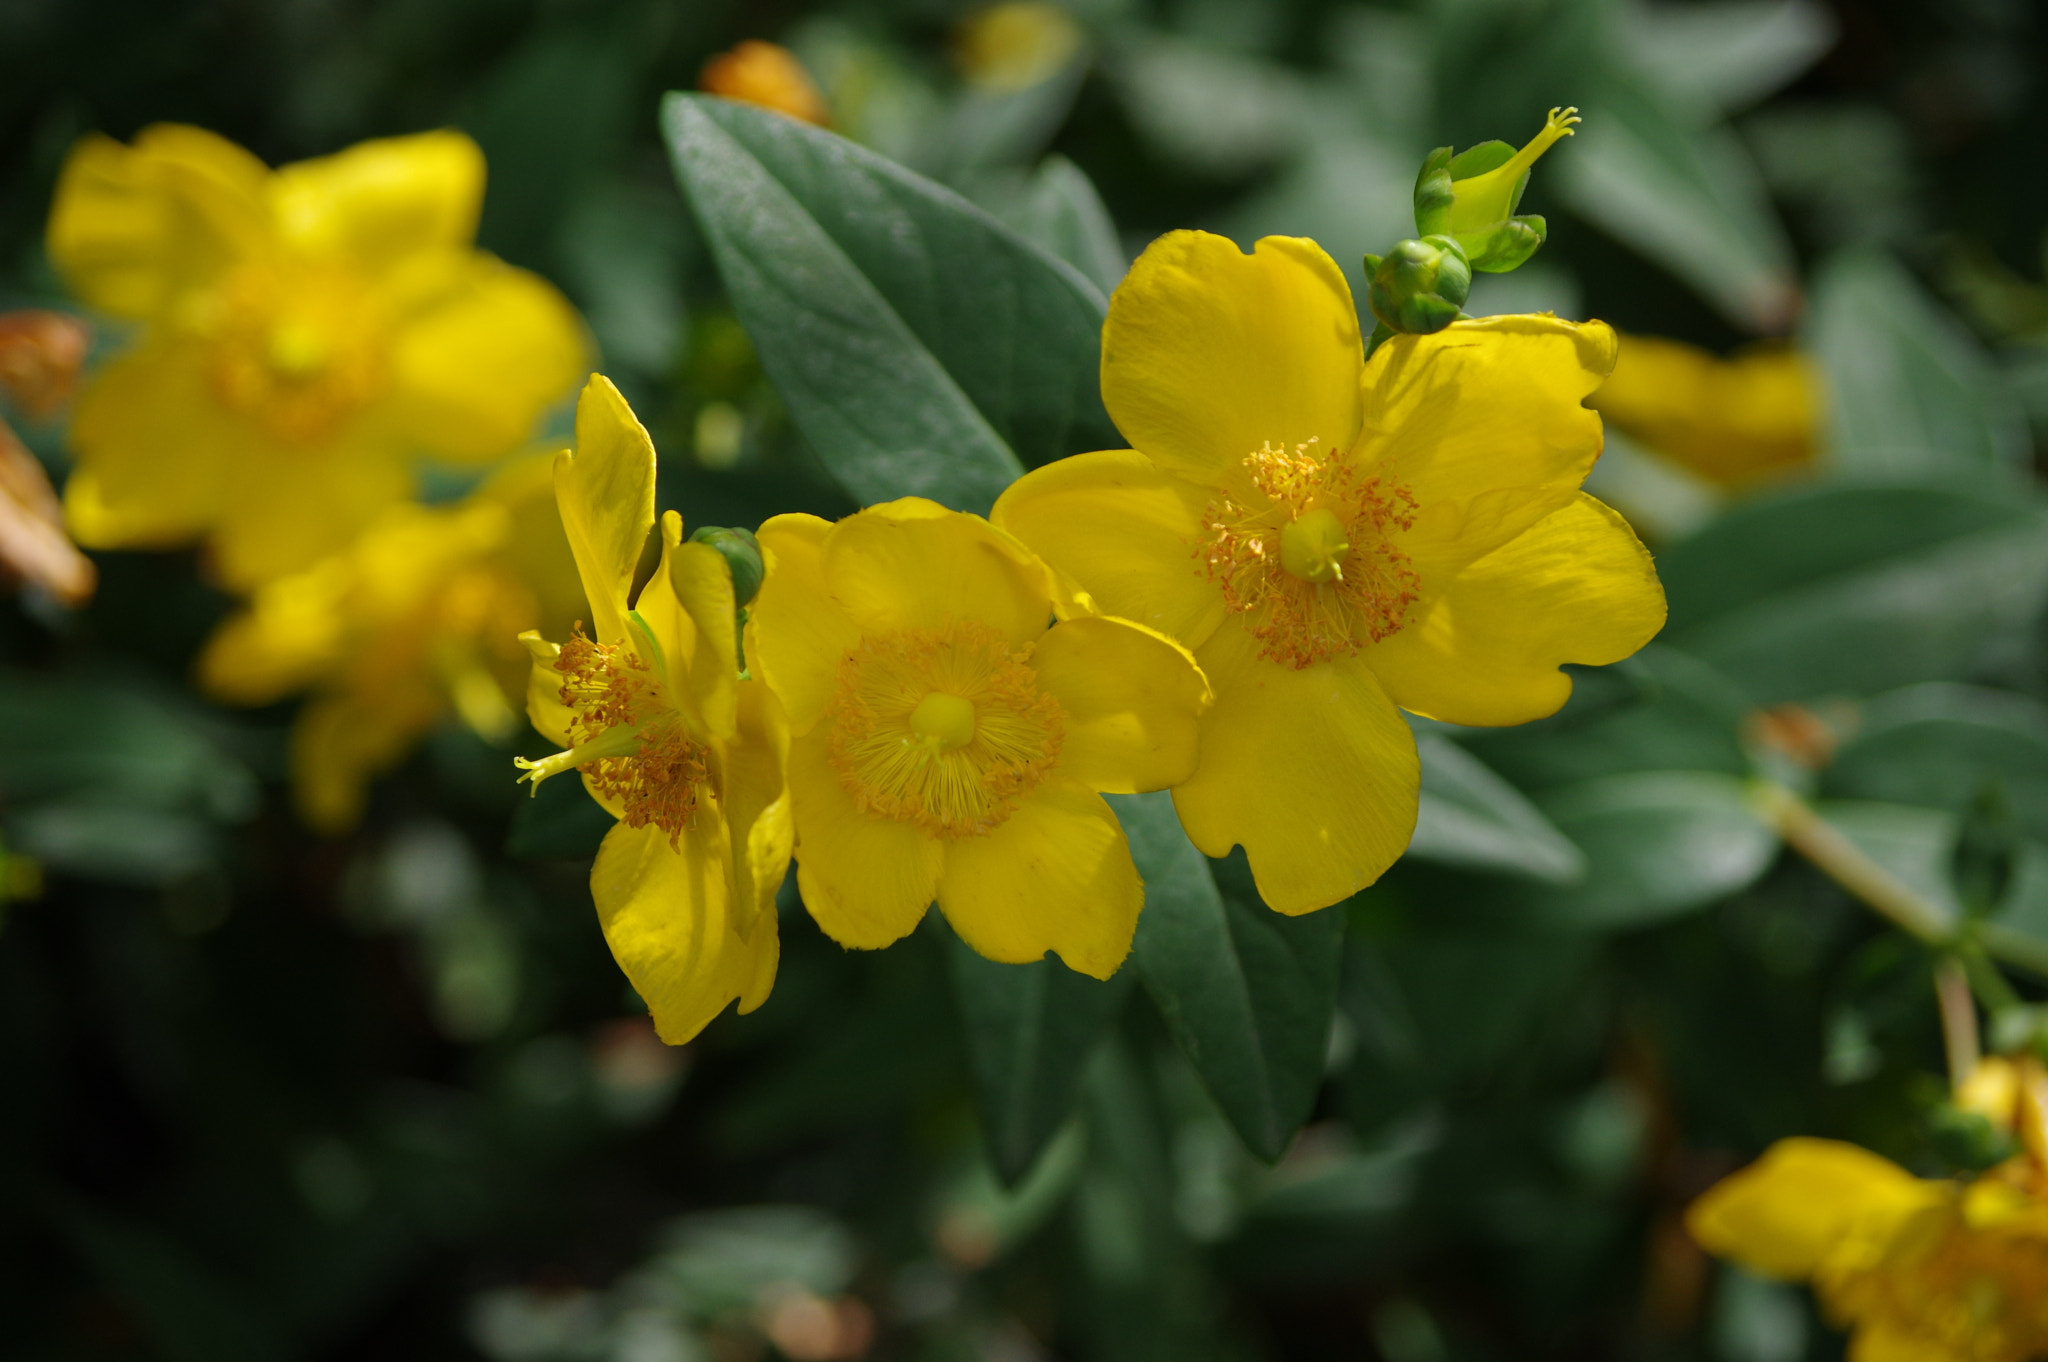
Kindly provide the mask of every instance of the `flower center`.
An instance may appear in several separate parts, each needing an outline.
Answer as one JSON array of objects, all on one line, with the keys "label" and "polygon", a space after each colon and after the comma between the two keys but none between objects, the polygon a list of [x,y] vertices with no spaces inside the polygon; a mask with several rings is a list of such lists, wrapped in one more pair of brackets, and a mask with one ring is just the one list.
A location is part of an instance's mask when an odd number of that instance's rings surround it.
[{"label": "flower center", "polygon": [[654,825],[668,833],[672,847],[679,847],[681,834],[691,824],[706,786],[707,768],[702,747],[691,740],[685,723],[646,661],[625,647],[595,643],[583,635],[579,624],[553,664],[564,678],[558,697],[572,712],[569,749],[538,762],[515,759],[536,783],[570,768],[580,768],[594,791],[622,808],[621,820],[631,827]]},{"label": "flower center", "polygon": [[1410,489],[1364,473],[1343,457],[1315,458],[1311,440],[1288,453],[1266,445],[1243,461],[1257,494],[1246,504],[1227,494],[1211,503],[1203,519],[1208,538],[1197,551],[1204,575],[1221,588],[1228,609],[1242,615],[1266,658],[1299,669],[1335,656],[1351,654],[1400,630],[1420,592],[1420,580],[1394,536],[1413,527],[1416,502]]},{"label": "flower center", "polygon": [[261,263],[244,266],[227,279],[202,327],[212,341],[208,375],[221,402],[252,418],[275,439],[294,444],[313,444],[329,439],[384,386],[386,371],[381,324],[360,280],[342,271],[305,269],[287,270]]},{"label": "flower center", "polygon": [[936,629],[915,629],[866,637],[841,660],[830,710],[830,756],[843,784],[866,814],[917,824],[938,837],[952,839],[983,834],[1005,822],[1020,798],[1042,781],[1056,763],[1064,732],[1064,714],[1055,700],[1041,690],[1035,673],[993,627],[958,621]]}]

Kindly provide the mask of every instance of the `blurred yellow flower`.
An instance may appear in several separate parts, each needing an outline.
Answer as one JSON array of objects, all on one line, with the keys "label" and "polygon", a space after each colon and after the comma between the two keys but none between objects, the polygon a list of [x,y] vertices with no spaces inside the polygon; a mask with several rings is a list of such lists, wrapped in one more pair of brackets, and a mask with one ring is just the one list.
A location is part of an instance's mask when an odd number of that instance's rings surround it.
[{"label": "blurred yellow flower", "polygon": [[934,899],[963,940],[991,960],[1026,963],[1054,950],[1074,970],[1106,979],[1127,955],[1143,894],[1124,834],[1100,792],[1136,792],[1171,787],[1195,769],[1197,717],[1209,701],[1207,686],[1186,650],[1149,628],[1058,604],[1050,573],[1028,550],[981,519],[909,497],[830,523],[808,515],[778,515],[758,531],[769,569],[748,630],[750,655],[791,716],[790,768],[800,885],[807,906],[826,933],[850,948],[880,948],[912,932]]},{"label": "blurred yellow flower", "polygon": [[1014,92],[1039,84],[1066,65],[1083,43],[1080,27],[1063,6],[1038,0],[1004,0],[976,11],[959,26],[954,37],[955,60],[969,83],[996,93]]},{"label": "blurred yellow flower", "polygon": [[703,69],[699,84],[705,92],[772,109],[797,119],[822,126],[830,125],[830,116],[820,92],[802,63],[786,48],[762,40],[747,40],[709,60]]},{"label": "blurred yellow flower", "polygon": [[1811,1283],[1829,1318],[1854,1334],[1849,1355],[1858,1362],[2026,1362],[2048,1355],[2048,1165],[2031,1151],[1968,1183],[1922,1179],[1854,1145],[1815,1139],[1784,1139],[1757,1162],[1724,1180],[1693,1204],[1687,1226],[1700,1246],[1764,1276]]},{"label": "blurred yellow flower", "polygon": [[654,523],[655,452],[648,436],[611,382],[595,375],[577,404],[576,450],[556,456],[556,500],[594,621],[594,638],[577,629],[560,645],[522,634],[533,660],[527,710],[537,730],[566,750],[538,762],[518,761],[535,783],[576,768],[592,796],[620,821],[604,838],[590,883],[601,924],[615,957],[648,1006],[662,1040],[674,1045],[690,1040],[735,997],[744,1013],[764,1002],[773,984],[779,949],[774,900],[788,866],[792,833],[784,778],[788,739],[781,705],[760,680],[741,678],[734,583],[724,556],[707,544],[683,541],[681,519],[672,511],[661,517],[661,559],[653,575],[632,600],[634,574]]},{"label": "blurred yellow flower", "polygon": [[1610,663],[1633,653],[1662,627],[1664,598],[1648,555],[1619,515],[1578,490],[1600,449],[1600,421],[1581,404],[1612,364],[1614,340],[1608,327],[1527,315],[1458,322],[1431,336],[1395,336],[1365,361],[1352,297],[1337,266],[1311,240],[1267,237],[1250,256],[1222,237],[1178,231],[1153,243],[1114,294],[1104,332],[1103,393],[1109,412],[1136,449],[1078,455],[1032,471],[1003,494],[992,515],[1106,611],[1150,624],[1193,648],[1217,695],[1203,722],[1200,769],[1173,796],[1193,843],[1211,857],[1243,844],[1265,902],[1287,914],[1325,908],[1373,882],[1407,847],[1416,817],[1419,771],[1413,738],[1397,707],[1461,725],[1513,725],[1554,712],[1571,691],[1560,663]]},{"label": "blurred yellow flower", "polygon": [[1756,347],[1725,359],[1683,342],[1644,336],[1624,336],[1613,372],[1589,403],[1623,433],[1714,484],[1733,490],[1800,468],[1814,457],[1823,404],[1818,376],[1807,356],[1780,343]]},{"label": "blurred yellow flower", "polygon": [[213,635],[199,661],[200,684],[212,697],[232,703],[266,704],[304,690],[312,691],[293,728],[291,760],[295,800],[308,824],[326,833],[344,832],[360,819],[369,780],[400,762],[418,740],[452,712],[487,740],[503,741],[515,730],[530,667],[518,634],[541,625],[564,631],[583,606],[576,571],[553,504],[549,459],[535,456],[508,465],[461,504],[437,508],[405,503],[386,509],[351,545],[303,571],[269,582]]},{"label": "blurred yellow flower", "polygon": [[412,494],[414,455],[473,461],[499,458],[528,438],[541,411],[566,392],[586,363],[586,340],[573,310],[548,283],[471,248],[485,179],[481,153],[467,137],[446,131],[372,142],[273,172],[240,147],[195,127],[154,125],[128,146],[91,134],[75,146],[59,180],[46,238],[51,258],[76,294],[97,309],[141,323],[133,345],[98,374],[81,397],[71,437],[77,461],[64,498],[71,530],[87,547],[136,548],[208,542],[218,579],[240,591],[301,568],[346,544],[379,510]]}]

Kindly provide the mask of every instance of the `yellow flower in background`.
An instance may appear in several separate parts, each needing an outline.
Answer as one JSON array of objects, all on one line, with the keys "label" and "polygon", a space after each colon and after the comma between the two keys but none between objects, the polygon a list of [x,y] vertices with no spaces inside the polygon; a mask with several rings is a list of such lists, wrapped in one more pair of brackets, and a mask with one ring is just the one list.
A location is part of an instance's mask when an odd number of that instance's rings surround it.
[{"label": "yellow flower in background", "polygon": [[1772,1146],[1758,1162],[1722,1181],[1694,1203],[1687,1216],[1688,1230],[1704,1249],[1770,1278],[1810,1282],[1828,1317],[1854,1334],[1849,1356],[1857,1362],[2028,1362],[2048,1355],[2048,1165],[2031,1151],[1972,1181],[1924,1180],[1857,1146],[1827,1140],[1787,1139]]},{"label": "yellow flower in background", "polygon": [[308,824],[325,833],[345,832],[360,819],[369,780],[402,761],[419,739],[453,713],[488,740],[503,741],[515,731],[529,673],[528,655],[516,636],[540,625],[565,631],[583,607],[575,568],[554,507],[549,459],[537,456],[510,464],[458,506],[428,507],[405,503],[387,509],[347,548],[302,571],[268,583],[211,638],[199,661],[200,684],[216,700],[263,705],[307,689],[312,692],[292,729],[291,768],[296,802]]},{"label": "yellow flower in background", "polygon": [[1084,36],[1074,18],[1060,5],[1034,0],[1005,0],[974,12],[956,29],[953,47],[956,62],[969,83],[995,93],[1010,93],[1035,86],[1062,69],[1081,47]]},{"label": "yellow flower in background", "polygon": [[706,92],[772,109],[797,119],[821,126],[830,126],[830,114],[814,81],[797,57],[783,46],[759,40],[747,40],[708,61],[700,77],[700,88]]},{"label": "yellow flower in background", "polygon": [[577,769],[587,789],[619,822],[605,837],[592,870],[591,889],[607,942],[669,1044],[688,1042],[734,998],[745,1013],[764,1001],[773,985],[779,950],[774,900],[787,870],[792,836],[784,773],[789,740],[781,706],[760,680],[741,680],[733,577],[724,556],[705,543],[683,542],[680,516],[661,517],[661,562],[636,599],[630,599],[637,564],[654,525],[655,452],[648,436],[611,382],[595,375],[577,404],[576,450],[556,456],[555,489],[561,518],[592,614],[593,636],[576,629],[560,644],[522,635],[534,659],[527,706],[536,729],[566,750],[539,762],[518,761],[535,783]]},{"label": "yellow flower in background", "polygon": [[1646,336],[1625,336],[1612,374],[1591,398],[1591,405],[1620,431],[1712,483],[1731,489],[1743,488],[1802,467],[1814,459],[1822,410],[1821,382],[1809,358],[1782,343],[1758,346],[1724,359],[1687,343]]},{"label": "yellow flower in background", "polygon": [[238,591],[297,570],[342,547],[383,508],[411,496],[415,455],[470,461],[498,459],[527,439],[544,408],[565,394],[585,365],[586,340],[573,310],[547,282],[472,248],[485,175],[482,155],[470,139],[449,131],[377,141],[273,171],[236,145],[195,127],[154,125],[129,146],[92,134],[76,145],[60,176],[47,234],[48,254],[77,296],[102,311],[140,323],[133,342],[83,392],[71,433],[76,465],[64,495],[70,529],[86,547],[141,548],[207,542],[219,580]]},{"label": "yellow flower in background", "polygon": [[1190,840],[1211,857],[1242,844],[1265,902],[1287,914],[1325,908],[1373,882],[1407,847],[1416,815],[1419,771],[1413,738],[1397,707],[1460,725],[1511,725],[1553,713],[1571,692],[1560,663],[1606,664],[1630,655],[1661,628],[1665,603],[1649,557],[1620,516],[1578,490],[1601,447],[1600,421],[1581,404],[1613,363],[1613,332],[1540,315],[1461,321],[1433,335],[1391,338],[1366,363],[1351,295],[1338,268],[1313,241],[1267,237],[1250,256],[1222,237],[1183,230],[1153,243],[1114,294],[1104,330],[1104,403],[1134,449],[1077,455],[1031,472],[1005,492],[992,515],[1106,612],[1147,623],[1193,648],[1217,695],[1202,724],[1200,769],[1173,796]]},{"label": "yellow flower in background", "polygon": [[935,899],[956,932],[982,955],[1006,963],[1039,960],[1051,949],[1073,970],[1106,979],[1128,954],[1143,891],[1120,825],[1099,792],[1136,792],[1171,787],[1195,769],[1197,717],[1208,701],[1207,685],[1185,649],[1140,624],[1056,607],[1052,575],[1027,549],[980,518],[908,497],[832,523],[807,515],[778,515],[759,529],[768,571],[749,625],[749,656],[785,703],[792,733],[789,770],[802,898],[824,931],[849,948],[880,948],[912,932]]}]

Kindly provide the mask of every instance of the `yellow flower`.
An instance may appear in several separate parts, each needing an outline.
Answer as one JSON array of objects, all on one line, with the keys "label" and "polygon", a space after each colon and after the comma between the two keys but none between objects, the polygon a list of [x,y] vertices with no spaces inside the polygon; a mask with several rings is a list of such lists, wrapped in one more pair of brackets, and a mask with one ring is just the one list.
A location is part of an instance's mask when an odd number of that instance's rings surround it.
[{"label": "yellow flower", "polygon": [[1080,26],[1062,6],[1040,0],[1001,0],[973,13],[956,29],[953,54],[963,74],[972,85],[997,93],[1015,92],[1035,86],[1062,69],[1082,45]]},{"label": "yellow flower", "polygon": [[48,228],[48,253],[75,292],[95,308],[142,323],[132,347],[108,365],[82,395],[71,435],[77,463],[64,497],[71,530],[89,548],[163,547],[206,540],[222,582],[243,591],[341,548],[380,510],[411,495],[415,454],[465,460],[497,458],[524,441],[542,410],[568,390],[585,363],[584,332],[570,307],[545,281],[471,249],[485,174],[481,154],[468,138],[450,131],[364,143],[340,154],[271,171],[243,149],[202,129],[162,124],[144,130],[130,147],[95,134],[78,143],[62,171]]},{"label": "yellow flower", "polygon": [[1814,458],[1822,401],[1819,379],[1806,355],[1783,345],[1757,346],[1726,360],[1683,342],[1643,336],[1624,337],[1613,372],[1590,401],[1620,431],[1713,483],[1728,488],[1745,487],[1798,468]]},{"label": "yellow flower", "polygon": [[1123,832],[1100,792],[1154,791],[1185,779],[1195,765],[1197,717],[1209,699],[1206,684],[1184,648],[1144,627],[1056,602],[1052,576],[1033,554],[980,518],[907,497],[832,523],[807,515],[778,515],[758,531],[769,571],[752,611],[748,654],[787,706],[799,881],[805,902],[825,932],[847,947],[878,949],[910,933],[935,899],[958,935],[987,958],[1031,962],[1053,949],[1072,969],[1098,977],[1111,975],[1128,952],[1143,893]]},{"label": "yellow flower", "polygon": [[509,465],[460,505],[433,508],[406,503],[385,510],[352,544],[309,568],[268,583],[215,633],[199,660],[200,683],[214,697],[234,704],[267,704],[302,690],[314,691],[293,725],[291,767],[296,801],[308,824],[326,833],[343,832],[359,821],[369,780],[403,760],[419,738],[453,712],[493,742],[511,736],[526,688],[529,660],[516,635],[545,623],[564,630],[582,607],[576,572],[554,509],[547,458],[528,458]]},{"label": "yellow flower", "polygon": [[1607,664],[1631,654],[1662,627],[1664,600],[1648,556],[1621,518],[1577,489],[1601,448],[1599,419],[1580,405],[1613,361],[1612,331],[1535,315],[1460,322],[1430,336],[1395,336],[1364,361],[1355,308],[1340,271],[1313,241],[1267,237],[1250,256],[1222,237],[1177,231],[1152,244],[1114,295],[1104,331],[1103,392],[1109,412],[1136,449],[1078,455],[1033,471],[1005,492],[992,516],[1108,612],[1155,626],[1193,649],[1217,694],[1202,726],[1200,769],[1173,796],[1190,839],[1211,857],[1243,844],[1265,902],[1287,914],[1324,908],[1374,881],[1410,841],[1420,778],[1413,739],[1395,706],[1457,724],[1510,725],[1552,713],[1571,691],[1559,663]]},{"label": "yellow flower", "polygon": [[630,599],[635,570],[654,524],[655,452],[647,434],[609,380],[595,375],[577,404],[577,450],[556,456],[555,485],[560,514],[592,613],[594,638],[577,629],[560,645],[522,634],[534,660],[527,708],[537,730],[567,750],[538,762],[519,761],[534,782],[578,768],[586,788],[620,822],[604,837],[590,885],[609,946],[669,1044],[688,1042],[735,997],[746,1013],[766,1000],[779,958],[774,899],[787,871],[792,836],[784,773],[789,740],[781,706],[762,682],[738,677],[739,640],[732,575],[723,556],[708,544],[683,542],[681,518],[671,511],[661,518],[661,560],[635,601]]},{"label": "yellow flower", "polygon": [[1778,1142],[1756,1163],[1712,1187],[1688,1212],[1688,1228],[1701,1247],[1767,1277],[1810,1281],[1829,1317],[1853,1333],[1852,1362],[2026,1362],[2048,1355],[2048,1170],[2033,1154],[2023,1155],[1969,1183],[1920,1179],[1857,1146],[1825,1140],[1789,1139]]},{"label": "yellow flower", "polygon": [[794,118],[822,126],[829,125],[830,118],[822,96],[801,62],[785,47],[759,40],[747,40],[709,60],[703,69],[699,87],[706,92],[772,109]]}]

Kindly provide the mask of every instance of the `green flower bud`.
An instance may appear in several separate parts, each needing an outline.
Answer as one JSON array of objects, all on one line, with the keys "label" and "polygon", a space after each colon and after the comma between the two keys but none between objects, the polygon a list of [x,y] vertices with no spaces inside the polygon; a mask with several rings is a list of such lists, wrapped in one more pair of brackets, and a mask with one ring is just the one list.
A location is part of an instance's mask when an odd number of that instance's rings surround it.
[{"label": "green flower bud", "polygon": [[1453,155],[1450,148],[1438,148],[1425,160],[1414,190],[1417,231],[1425,236],[1444,235],[1457,239],[1473,269],[1485,272],[1508,272],[1525,262],[1543,242],[1547,225],[1540,216],[1514,216],[1533,164],[1556,142],[1571,134],[1579,121],[1575,108],[1552,109],[1542,131],[1519,151],[1502,141],[1487,142]]},{"label": "green flower bud", "polygon": [[761,550],[754,534],[747,529],[708,526],[699,528],[690,535],[690,541],[707,544],[725,558],[732,575],[736,607],[743,608],[749,604],[759,590],[765,571]]},{"label": "green flower bud", "polygon": [[1435,236],[1398,242],[1384,257],[1366,256],[1366,269],[1369,276],[1368,304],[1381,325],[1396,333],[1427,334],[1439,331],[1456,319],[1470,291],[1471,269],[1461,245],[1449,236]]}]

